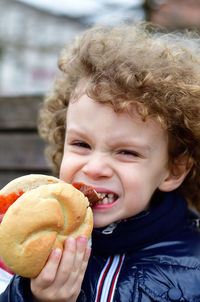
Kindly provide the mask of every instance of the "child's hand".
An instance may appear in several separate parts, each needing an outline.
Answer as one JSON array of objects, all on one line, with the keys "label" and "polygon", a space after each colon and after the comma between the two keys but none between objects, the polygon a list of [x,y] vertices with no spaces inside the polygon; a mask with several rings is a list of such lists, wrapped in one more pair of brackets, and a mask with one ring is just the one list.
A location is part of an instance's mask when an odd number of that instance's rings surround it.
[{"label": "child's hand", "polygon": [[77,240],[70,238],[66,240],[64,249],[63,253],[58,249],[53,251],[50,256],[45,266],[37,278],[31,279],[31,288],[35,301],[41,301],[72,302],[76,301],[81,289],[81,286],[89,258],[91,249],[87,246],[88,240],[85,236],[80,236]]}]

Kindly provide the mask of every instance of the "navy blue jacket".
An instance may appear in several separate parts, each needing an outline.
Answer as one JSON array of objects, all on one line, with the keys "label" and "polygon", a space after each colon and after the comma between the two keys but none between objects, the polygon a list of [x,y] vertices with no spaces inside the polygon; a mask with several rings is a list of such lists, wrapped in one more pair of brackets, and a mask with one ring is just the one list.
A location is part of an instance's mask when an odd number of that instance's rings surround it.
[{"label": "navy blue jacket", "polygon": [[[200,302],[200,234],[195,222],[196,218],[187,208],[186,202],[175,192],[169,193],[157,193],[154,197],[149,211],[145,211],[133,217],[101,229],[94,229],[92,237],[92,252],[79,297],[77,302],[151,302],[155,301],[162,302],[176,301],[191,302]],[[0,302],[32,302],[29,280],[15,275],[6,291],[0,297]]]}]

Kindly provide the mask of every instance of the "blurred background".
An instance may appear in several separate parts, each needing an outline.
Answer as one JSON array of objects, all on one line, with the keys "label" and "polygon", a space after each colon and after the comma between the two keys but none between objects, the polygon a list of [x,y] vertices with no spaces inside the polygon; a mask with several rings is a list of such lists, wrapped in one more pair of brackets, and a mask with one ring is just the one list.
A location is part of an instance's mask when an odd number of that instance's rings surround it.
[{"label": "blurred background", "polygon": [[0,0],[0,188],[9,181],[18,176],[30,173],[51,173],[50,167],[44,157],[44,144],[38,136],[37,131],[37,114],[44,95],[50,89],[56,73],[58,56],[63,46],[84,30],[96,24],[113,25],[118,25],[125,22],[130,23],[146,20],[166,27],[169,31],[190,28],[200,31],[200,0],[56,0]]}]

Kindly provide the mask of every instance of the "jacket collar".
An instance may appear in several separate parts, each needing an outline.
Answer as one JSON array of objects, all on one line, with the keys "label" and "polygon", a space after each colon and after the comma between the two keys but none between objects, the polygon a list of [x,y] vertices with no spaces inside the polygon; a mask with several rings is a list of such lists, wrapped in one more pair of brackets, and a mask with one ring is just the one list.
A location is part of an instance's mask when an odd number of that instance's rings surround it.
[{"label": "jacket collar", "polygon": [[98,254],[109,255],[129,252],[133,252],[150,245],[165,240],[172,232],[177,233],[182,229],[187,218],[187,206],[184,199],[174,191],[167,193],[157,192],[153,197],[149,211],[144,211],[137,215],[127,219],[110,225],[104,228],[93,229],[92,240],[92,244],[93,252]]}]

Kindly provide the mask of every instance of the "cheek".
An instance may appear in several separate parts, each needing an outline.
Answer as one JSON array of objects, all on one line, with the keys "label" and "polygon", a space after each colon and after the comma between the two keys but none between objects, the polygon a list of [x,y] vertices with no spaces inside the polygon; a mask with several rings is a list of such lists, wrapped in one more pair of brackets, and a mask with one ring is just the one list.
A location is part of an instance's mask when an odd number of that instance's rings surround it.
[{"label": "cheek", "polygon": [[155,189],[154,185],[150,184],[150,180],[146,177],[138,172],[133,178],[133,176],[127,177],[126,175],[126,181],[124,178],[124,190],[126,206],[130,211],[135,211],[139,212],[143,210],[147,207]]},{"label": "cheek", "polygon": [[71,156],[64,156],[62,162],[61,161],[60,174],[60,179],[66,181],[64,182],[71,183],[73,180],[73,176],[76,170],[76,164],[75,166],[76,161],[71,160],[70,157]]},{"label": "cheek", "polygon": [[143,190],[145,181],[144,182],[144,177],[142,177],[141,173],[136,170],[137,171],[132,171],[133,170],[129,171],[125,171],[127,172],[123,174],[123,177],[121,174],[121,180],[123,184],[125,194],[126,192],[130,192],[131,195],[133,195],[137,194]]},{"label": "cheek", "polygon": [[136,215],[141,212],[147,209],[151,199],[153,192],[150,192],[150,190],[144,190],[144,188],[141,189],[140,187],[136,188],[135,186],[135,190],[130,193],[127,195],[126,196],[124,200],[126,211],[130,217],[131,216]]}]

